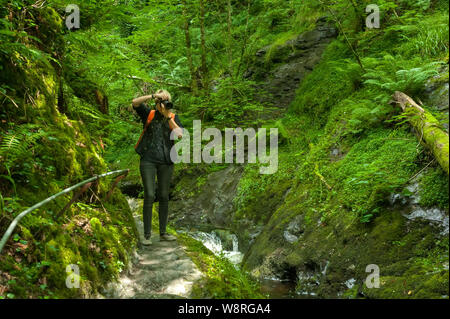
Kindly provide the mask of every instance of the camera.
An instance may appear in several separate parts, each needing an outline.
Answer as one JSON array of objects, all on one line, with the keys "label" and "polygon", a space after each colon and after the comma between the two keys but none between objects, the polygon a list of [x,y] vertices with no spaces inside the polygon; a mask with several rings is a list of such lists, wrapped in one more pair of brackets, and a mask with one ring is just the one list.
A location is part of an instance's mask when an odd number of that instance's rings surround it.
[{"label": "camera", "polygon": [[173,103],[167,100],[156,100],[156,103],[160,103],[164,108],[169,108],[169,109],[173,107]]}]

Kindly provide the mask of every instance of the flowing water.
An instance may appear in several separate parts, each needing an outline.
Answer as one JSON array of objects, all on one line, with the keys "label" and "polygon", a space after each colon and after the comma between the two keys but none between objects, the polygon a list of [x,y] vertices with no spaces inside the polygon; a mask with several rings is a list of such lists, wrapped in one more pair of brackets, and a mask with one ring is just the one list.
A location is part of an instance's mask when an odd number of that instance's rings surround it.
[{"label": "flowing water", "polygon": [[224,246],[220,238],[214,231],[209,233],[198,231],[196,232],[189,233],[190,236],[202,242],[204,246],[210,250],[216,255],[221,255],[226,258],[237,267],[241,263],[243,255],[239,250],[238,239],[236,235],[232,234],[230,235],[232,242],[232,249],[228,250],[224,249]]},{"label": "flowing water", "polygon": [[[236,235],[232,234],[230,235],[232,242],[232,249],[228,250],[224,249],[224,245],[220,237],[213,231],[209,233],[205,232],[197,231],[188,233],[192,237],[203,243],[203,245],[213,252],[217,256],[221,255],[226,258],[238,268],[242,261],[243,255],[239,250],[238,239]],[[285,299],[300,298],[300,296],[295,293],[295,283],[289,281],[267,278],[260,280],[262,292],[269,295],[270,298],[277,299]]]}]

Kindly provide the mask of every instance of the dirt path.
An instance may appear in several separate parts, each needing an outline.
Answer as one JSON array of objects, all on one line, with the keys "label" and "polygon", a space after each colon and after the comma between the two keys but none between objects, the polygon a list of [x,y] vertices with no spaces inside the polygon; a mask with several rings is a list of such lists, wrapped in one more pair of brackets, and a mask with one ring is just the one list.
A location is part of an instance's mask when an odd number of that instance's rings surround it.
[{"label": "dirt path", "polygon": [[[153,244],[150,246],[141,246],[135,254],[132,267],[127,273],[122,275],[117,283],[110,283],[103,294],[104,298],[137,298],[141,299],[154,298],[189,298],[191,293],[192,286],[194,282],[202,277],[202,273],[198,269],[192,261],[186,254],[182,246],[176,241],[169,242],[165,241],[159,241],[159,235],[152,235]],[[143,225],[137,203],[130,202],[130,204],[141,239],[143,235]]]}]

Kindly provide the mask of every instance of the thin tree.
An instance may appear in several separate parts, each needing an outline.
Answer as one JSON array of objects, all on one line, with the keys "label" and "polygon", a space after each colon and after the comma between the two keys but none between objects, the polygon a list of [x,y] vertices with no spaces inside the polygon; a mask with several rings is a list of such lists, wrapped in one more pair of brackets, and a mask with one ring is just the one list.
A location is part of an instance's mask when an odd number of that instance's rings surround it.
[{"label": "thin tree", "polygon": [[227,33],[228,43],[227,47],[228,53],[228,65],[230,77],[233,77],[233,67],[232,46],[232,29],[231,25],[232,17],[232,13],[231,0],[228,0],[227,3],[228,3],[227,8]]},{"label": "thin tree", "polygon": [[359,55],[354,47],[350,41],[345,31],[344,30],[342,25],[339,19],[335,13],[331,8],[331,5],[324,3],[324,1],[320,0],[318,0],[319,3],[328,10],[331,15],[336,23],[340,32],[344,37],[356,60],[363,72],[365,72],[365,69],[362,63]]},{"label": "thin tree", "polygon": [[193,92],[196,93],[197,90],[197,86],[194,65],[193,67],[192,52],[191,48],[190,29],[190,17],[188,13],[187,2],[183,0],[183,11],[184,27],[186,46],[186,58],[187,56],[188,65],[191,77],[191,83],[190,85]]},{"label": "thin tree", "polygon": [[236,74],[236,77],[239,77],[240,73],[240,71],[243,61],[244,55],[247,45],[248,37],[249,39],[248,33],[248,29],[250,12],[250,8],[251,0],[248,0],[247,5],[247,13],[245,29],[244,36],[244,41],[241,50],[240,58]]},{"label": "thin tree", "polygon": [[204,22],[205,18],[205,13],[204,0],[200,0],[199,4],[200,4],[200,21],[201,43],[201,71],[203,87],[205,89],[207,89],[208,78],[207,77],[206,53],[205,36],[205,26]]}]

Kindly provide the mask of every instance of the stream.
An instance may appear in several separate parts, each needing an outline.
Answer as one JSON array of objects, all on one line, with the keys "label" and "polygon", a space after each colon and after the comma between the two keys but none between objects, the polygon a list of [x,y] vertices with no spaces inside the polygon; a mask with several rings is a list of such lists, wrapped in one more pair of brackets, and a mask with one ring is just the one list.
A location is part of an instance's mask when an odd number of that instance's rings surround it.
[{"label": "stream", "polygon": [[[206,232],[196,231],[194,232],[187,232],[188,235],[202,243],[207,248],[212,251],[215,255],[227,258],[236,268],[240,268],[240,264],[243,258],[243,253],[239,251],[238,239],[236,235],[232,234],[229,235],[232,245],[225,245],[219,235],[214,231],[208,233]],[[294,282],[272,278],[259,279],[262,292],[269,295],[270,298],[275,299],[288,299],[301,298],[295,291],[296,286]],[[227,250],[226,246],[232,249]]]}]

